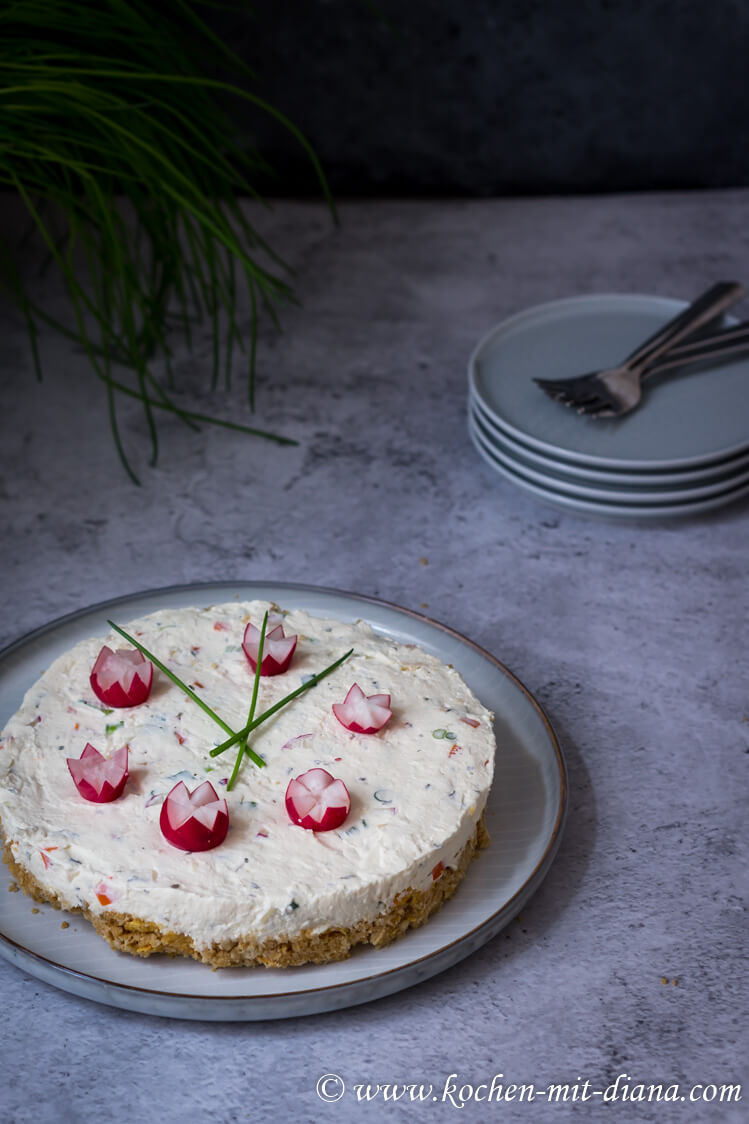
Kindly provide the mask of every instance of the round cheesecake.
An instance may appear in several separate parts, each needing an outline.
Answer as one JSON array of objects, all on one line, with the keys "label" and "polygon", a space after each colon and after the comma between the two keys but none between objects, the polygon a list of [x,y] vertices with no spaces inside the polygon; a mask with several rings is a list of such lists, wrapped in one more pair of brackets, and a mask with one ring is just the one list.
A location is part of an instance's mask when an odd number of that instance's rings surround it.
[{"label": "round cheesecake", "polygon": [[[90,674],[104,643],[114,650],[128,645],[115,633],[81,642],[56,660],[31,689],[0,737],[0,819],[5,840],[4,857],[20,887],[35,898],[84,915],[113,947],[142,957],[155,953],[190,956],[217,967],[263,963],[275,967],[343,959],[357,943],[383,945],[423,922],[455,891],[473,857],[488,841],[482,820],[493,773],[495,745],[491,715],[453,669],[422,650],[375,633],[368,624],[317,618],[298,610],[285,612],[266,602],[235,603],[157,612],[123,626],[237,732],[246,724],[255,675],[241,644],[248,621],[260,627],[265,611],[279,612],[285,634],[299,637],[288,671],[259,679],[257,716],[353,648],[353,653],[332,673],[280,709],[251,735],[249,745],[266,764],[262,768],[245,756],[234,787],[227,790],[238,747],[210,756],[228,734],[161,671],[156,671],[148,701],[128,708],[105,707],[90,686]],[[163,801],[181,780],[190,792],[207,779],[228,804],[229,830],[222,844],[201,852],[184,852],[168,842],[159,826]],[[313,831],[292,822],[284,799],[290,780],[316,767],[343,781],[352,801],[347,818],[335,830]],[[108,803],[93,803],[78,794],[66,758],[79,758],[88,742],[107,758],[127,744],[130,773],[122,795]],[[332,711],[356,682],[365,695],[390,694],[392,717],[377,733],[349,732]]]}]

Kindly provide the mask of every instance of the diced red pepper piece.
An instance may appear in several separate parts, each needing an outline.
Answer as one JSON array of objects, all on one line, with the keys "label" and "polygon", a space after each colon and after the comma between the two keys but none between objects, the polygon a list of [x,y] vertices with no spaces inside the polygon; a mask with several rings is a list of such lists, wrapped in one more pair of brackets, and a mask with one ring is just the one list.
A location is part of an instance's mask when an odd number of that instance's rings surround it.
[{"label": "diced red pepper piece", "polygon": [[103,881],[100,881],[98,885],[93,889],[99,902],[103,907],[113,903],[114,897],[109,895],[112,892],[109,886]]}]

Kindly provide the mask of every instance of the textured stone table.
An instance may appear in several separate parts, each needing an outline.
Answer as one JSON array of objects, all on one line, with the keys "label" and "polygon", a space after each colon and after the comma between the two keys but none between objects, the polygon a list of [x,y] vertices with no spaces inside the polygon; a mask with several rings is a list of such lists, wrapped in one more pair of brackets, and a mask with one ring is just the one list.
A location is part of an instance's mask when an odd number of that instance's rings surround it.
[{"label": "textured stone table", "polygon": [[[501,481],[478,458],[466,437],[465,364],[474,340],[498,319],[535,302],[583,292],[629,290],[690,297],[712,278],[749,276],[749,192],[589,199],[343,205],[340,231],[317,205],[282,204],[263,222],[267,235],[295,267],[300,305],[283,312],[284,334],[262,336],[257,422],[299,439],[288,448],[214,429],[197,436],[167,419],[158,468],[148,468],[143,422],[137,406],[122,409],[124,436],[144,483],[138,490],[124,477],[107,430],[105,403],[80,354],[45,336],[46,382],[34,382],[23,330],[10,310],[3,308],[2,642],[91,602],[151,587],[221,578],[302,581],[376,595],[427,612],[471,636],[502,659],[545,705],[566,749],[571,781],[570,816],[561,849],[545,883],[518,920],[467,962],[411,990],[339,1013],[267,1024],[200,1024],[137,1016],[59,993],[0,960],[3,999],[2,1120],[16,1124],[101,1121],[270,1120],[446,1119],[457,1111],[450,1103],[358,1103],[350,1090],[339,1104],[322,1105],[314,1090],[321,1073],[339,1072],[347,1083],[431,1082],[440,1092],[449,1074],[476,1085],[499,1073],[518,1084],[587,1081],[602,1090],[624,1072],[630,1083],[746,1083],[746,809],[749,738],[747,683],[749,508],[745,503],[703,519],[660,525],[616,525],[556,512]],[[210,340],[205,332],[192,358],[177,355],[185,402],[244,418],[240,368],[231,394],[206,392]],[[466,1120],[600,1119],[600,1100],[582,1104],[467,1104]],[[749,1088],[740,1106],[617,1104],[621,1120],[746,1120]]]}]

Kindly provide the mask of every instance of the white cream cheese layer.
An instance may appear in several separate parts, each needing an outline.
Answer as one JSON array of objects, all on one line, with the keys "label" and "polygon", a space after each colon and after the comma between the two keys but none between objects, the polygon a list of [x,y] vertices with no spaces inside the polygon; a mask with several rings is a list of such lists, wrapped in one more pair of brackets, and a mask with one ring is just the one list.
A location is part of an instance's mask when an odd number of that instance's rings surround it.
[{"label": "white cream cheese layer", "polygon": [[[454,670],[420,649],[377,635],[365,622],[351,624],[316,618],[297,610],[282,614],[285,632],[300,637],[288,672],[260,680],[257,714],[353,647],[355,653],[326,679],[300,696],[259,728],[249,744],[268,764],[261,769],[245,758],[236,787],[226,792],[237,749],[211,759],[208,751],[227,737],[211,718],[157,670],[149,702],[131,709],[106,710],[90,689],[89,674],[101,646],[125,647],[116,634],[84,641],[56,660],[32,688],[0,737],[0,819],[14,858],[67,906],[130,914],[191,937],[197,949],[252,934],[260,941],[348,926],[386,910],[404,889],[425,890],[456,859],[475,831],[492,781],[495,748],[491,716]],[[124,626],[197,693],[236,731],[246,723],[254,674],[240,646],[248,619],[260,626],[267,602],[237,603],[158,612]],[[168,844],[158,828],[162,799],[180,779],[191,789],[206,779],[227,799],[231,826],[225,843],[210,851],[186,854]],[[283,800],[290,779],[317,765],[346,782],[352,810],[340,829],[318,834],[291,824]],[[79,756],[88,741],[106,756],[127,742],[131,775],[121,798],[108,804],[89,803],[77,794],[65,758]],[[330,710],[355,681],[366,694],[390,693],[393,718],[377,735],[355,735],[343,728]]]}]

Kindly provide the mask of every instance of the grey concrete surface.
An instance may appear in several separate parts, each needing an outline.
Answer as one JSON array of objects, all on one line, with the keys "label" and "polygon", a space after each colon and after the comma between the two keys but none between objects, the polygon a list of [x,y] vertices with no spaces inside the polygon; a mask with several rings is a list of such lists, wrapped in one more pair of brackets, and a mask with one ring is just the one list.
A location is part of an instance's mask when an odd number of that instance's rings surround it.
[{"label": "grey concrete surface", "polygon": [[[62,994],[0,960],[3,1011],[0,1120],[14,1124],[100,1121],[441,1120],[600,1120],[600,1099],[585,1103],[546,1104],[357,1103],[354,1083],[431,1083],[440,1094],[450,1073],[477,1086],[499,1072],[511,1083],[588,1082],[600,1091],[624,1073],[630,1085],[745,1083],[742,1104],[615,1103],[608,1108],[620,1120],[747,1120],[746,825],[749,718],[747,675],[749,504],[683,523],[623,527],[554,511],[499,480],[476,456],[466,436],[465,363],[473,343],[493,322],[532,303],[582,292],[632,290],[690,297],[713,278],[749,276],[749,192],[555,200],[343,205],[340,231],[312,204],[282,204],[262,220],[266,234],[294,265],[300,306],[285,310],[283,335],[262,334],[257,422],[299,439],[292,449],[212,429],[198,436],[167,420],[158,468],[147,467],[144,424],[136,405],[122,407],[123,434],[144,484],[135,489],[115,459],[102,395],[80,354],[51,336],[43,338],[46,382],[34,382],[24,332],[11,310],[3,307],[1,642],[94,601],[160,585],[224,578],[302,581],[364,592],[427,611],[493,651],[535,692],[560,733],[570,768],[570,816],[558,859],[523,915],[467,962],[420,986],[363,1007],[273,1024],[190,1024],[133,1015]],[[239,360],[233,392],[205,391],[210,340],[205,329],[192,358],[177,350],[183,401],[238,419],[246,416]],[[322,1104],[314,1085],[324,1072],[340,1073],[350,1090],[338,1104]],[[41,297],[55,305],[54,280],[39,281]]]}]

